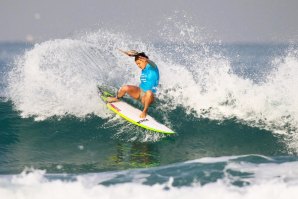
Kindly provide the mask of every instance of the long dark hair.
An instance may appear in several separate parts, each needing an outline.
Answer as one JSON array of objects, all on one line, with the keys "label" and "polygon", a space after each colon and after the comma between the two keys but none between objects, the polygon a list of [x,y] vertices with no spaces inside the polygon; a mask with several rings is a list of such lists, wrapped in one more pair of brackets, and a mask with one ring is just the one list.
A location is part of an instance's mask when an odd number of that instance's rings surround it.
[{"label": "long dark hair", "polygon": [[150,58],[143,52],[140,52],[142,53],[137,53],[139,54],[135,55],[135,61],[136,61],[141,57],[148,59]]}]

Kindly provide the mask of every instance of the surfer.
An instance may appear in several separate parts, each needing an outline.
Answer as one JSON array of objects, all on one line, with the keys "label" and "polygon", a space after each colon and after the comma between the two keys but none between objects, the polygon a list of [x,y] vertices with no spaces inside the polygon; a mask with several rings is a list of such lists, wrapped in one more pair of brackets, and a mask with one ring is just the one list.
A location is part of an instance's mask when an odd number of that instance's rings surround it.
[{"label": "surfer", "polygon": [[140,118],[145,118],[147,114],[148,109],[150,105],[154,100],[154,95],[156,92],[157,87],[159,83],[159,71],[157,65],[152,61],[149,58],[144,52],[139,53],[139,52],[133,50],[129,51],[125,51],[119,50],[122,52],[131,57],[134,57],[136,65],[142,70],[140,78],[141,83],[137,86],[133,85],[125,85],[120,88],[115,97],[110,97],[108,98],[108,102],[115,102],[122,98],[126,93],[130,95],[131,97],[135,99],[140,100],[144,107],[144,108],[141,114],[140,113]]}]

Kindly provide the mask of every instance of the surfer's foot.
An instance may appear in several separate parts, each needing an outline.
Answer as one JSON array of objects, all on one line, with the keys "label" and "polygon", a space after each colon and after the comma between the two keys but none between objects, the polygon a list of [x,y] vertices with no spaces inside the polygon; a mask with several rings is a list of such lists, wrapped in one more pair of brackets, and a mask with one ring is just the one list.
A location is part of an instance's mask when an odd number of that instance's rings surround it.
[{"label": "surfer's foot", "polygon": [[110,102],[115,102],[119,101],[119,99],[115,97],[107,97],[107,102],[112,103]]},{"label": "surfer's foot", "polygon": [[147,113],[146,112],[142,112],[140,115],[140,118],[146,118]]}]

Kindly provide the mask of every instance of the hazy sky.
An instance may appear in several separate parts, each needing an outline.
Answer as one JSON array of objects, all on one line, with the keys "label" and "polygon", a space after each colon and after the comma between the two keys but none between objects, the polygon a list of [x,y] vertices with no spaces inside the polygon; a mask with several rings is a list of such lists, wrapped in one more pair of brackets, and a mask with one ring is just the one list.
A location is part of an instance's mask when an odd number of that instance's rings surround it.
[{"label": "hazy sky", "polygon": [[[204,30],[207,34],[213,35],[213,38],[225,42],[248,42],[293,41],[298,42],[298,0],[146,0],[46,0],[1,0],[0,5],[0,41],[24,41],[28,40],[43,41],[50,39],[69,37],[79,32],[88,31],[94,31],[101,28],[108,27],[119,31],[123,30],[129,34],[139,36],[145,35],[154,39],[154,32],[161,27],[167,18],[175,16],[175,13],[184,13],[189,17],[192,24],[199,28]],[[176,14],[175,20],[179,20],[183,15]]]}]

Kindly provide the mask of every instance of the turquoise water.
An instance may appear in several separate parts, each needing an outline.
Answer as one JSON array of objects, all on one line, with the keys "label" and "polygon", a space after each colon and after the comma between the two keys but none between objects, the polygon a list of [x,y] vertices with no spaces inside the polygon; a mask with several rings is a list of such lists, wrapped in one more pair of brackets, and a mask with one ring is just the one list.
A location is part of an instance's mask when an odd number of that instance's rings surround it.
[{"label": "turquoise water", "polygon": [[[179,194],[192,198],[199,195],[203,197],[216,197],[216,190],[221,190],[223,195],[230,198],[246,197],[257,191],[259,196],[276,198],[272,191],[281,186],[280,191],[288,194],[288,198],[292,197],[298,182],[297,138],[298,117],[296,96],[298,68],[298,58],[295,45],[291,44],[217,44],[174,42],[160,42],[156,43],[130,42],[126,37],[105,32],[98,32],[82,38],[49,41],[34,45],[15,43],[0,43],[0,95],[0,196],[11,197],[18,189],[25,197],[31,197],[30,193],[46,199],[46,190],[54,189],[57,193],[67,195],[67,186],[78,190],[76,197],[91,198],[99,194],[105,197],[117,197],[117,193],[128,197],[126,190],[134,190],[130,197],[138,197],[138,190],[148,196],[155,191],[161,197],[174,198]],[[158,99],[148,113],[177,132],[174,136],[147,131],[126,122],[109,111],[101,102],[96,92],[96,84],[108,82],[115,89],[124,84],[138,84],[139,72],[133,61],[121,55],[116,48],[133,49],[143,49],[160,67],[161,85],[157,94]],[[33,187],[37,191],[25,192]],[[126,99],[139,107],[133,100]]]},{"label": "turquoise water", "polygon": [[[227,120],[220,123],[206,119],[199,119],[189,115],[183,115],[184,119],[180,120],[178,124],[173,126],[179,134],[172,136],[165,136],[157,141],[143,141],[144,134],[150,135],[155,133],[149,132],[135,132],[135,126],[120,135],[117,135],[118,126],[104,127],[108,120],[92,115],[82,121],[72,116],[66,117],[62,119],[52,118],[42,121],[36,122],[31,118],[23,119],[13,110],[11,102],[1,102],[1,173],[19,173],[27,166],[31,166],[38,169],[45,169],[51,173],[82,173],[106,171],[157,166],[166,165],[206,157],[213,157],[233,155],[254,154],[260,154],[268,156],[275,156],[288,155],[287,147],[283,142],[283,136],[274,136],[268,131],[239,124],[234,120]],[[183,109],[174,111],[169,119],[175,119],[175,115],[182,114]],[[136,136],[137,141],[130,141],[132,136]],[[125,123],[115,125],[129,125]]]}]

